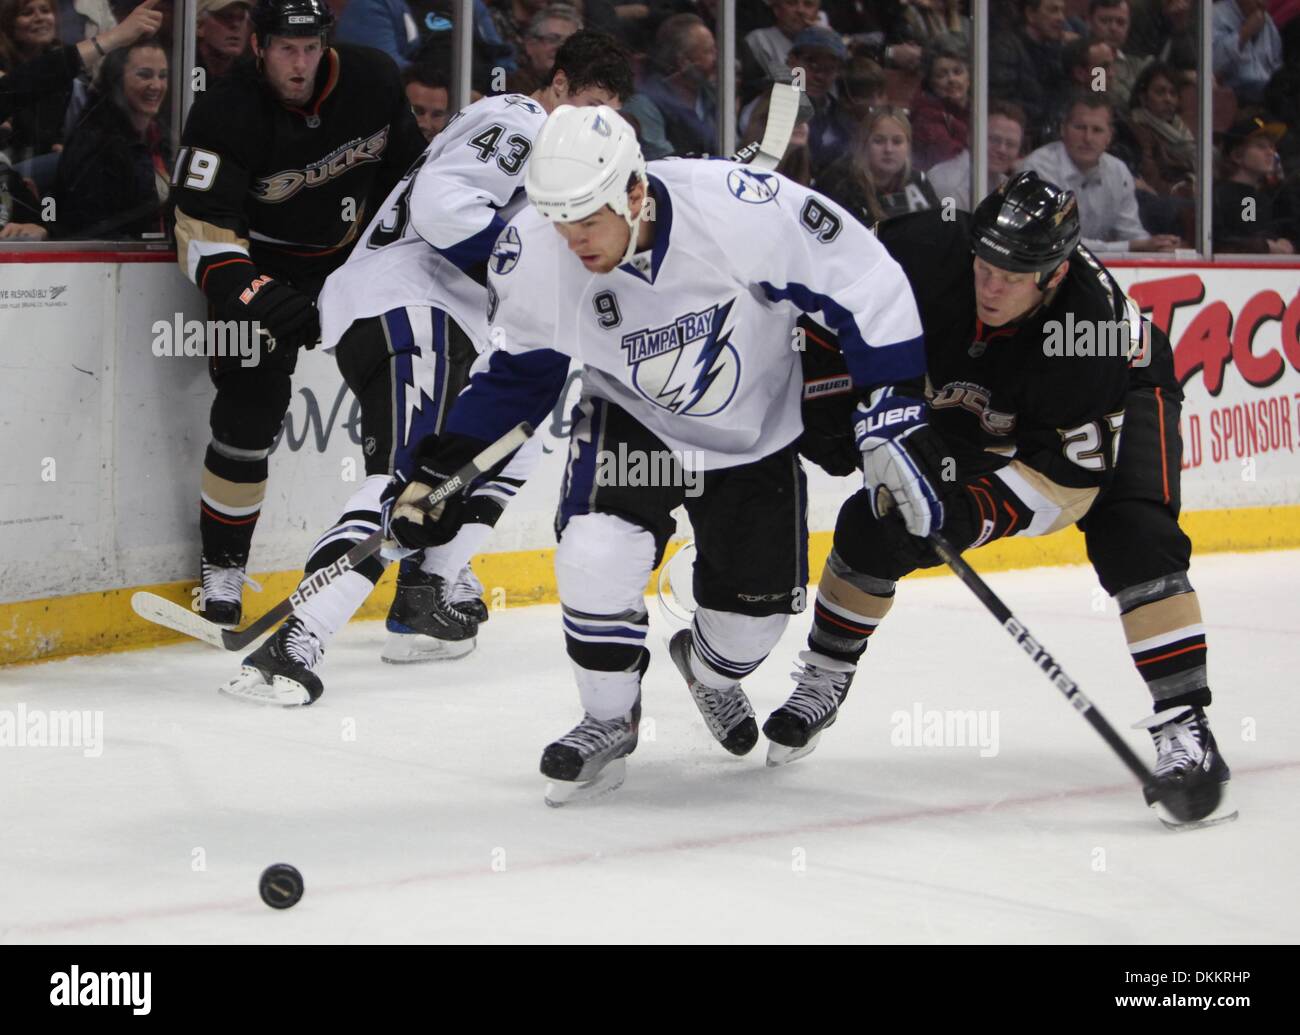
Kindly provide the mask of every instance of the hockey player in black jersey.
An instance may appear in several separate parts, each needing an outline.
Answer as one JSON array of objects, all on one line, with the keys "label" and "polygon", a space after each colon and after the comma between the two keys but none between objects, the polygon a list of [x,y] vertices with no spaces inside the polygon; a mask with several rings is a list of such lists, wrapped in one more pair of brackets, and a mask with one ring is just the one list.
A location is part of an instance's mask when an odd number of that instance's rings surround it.
[{"label": "hockey player in black jersey", "polygon": [[[1207,780],[1226,786],[1230,775],[1207,724],[1206,638],[1189,576],[1190,542],[1178,525],[1181,446],[1178,431],[1180,391],[1167,338],[1149,324],[1080,240],[1075,196],[1025,172],[988,197],[970,218],[947,221],[937,212],[915,214],[879,227],[880,239],[908,274],[921,312],[928,358],[925,384],[875,393],[855,409],[855,433],[867,485],[841,508],[795,690],[765,723],[770,764],[782,764],[809,753],[838,713],[872,633],[893,604],[897,579],[912,570],[942,563],[925,537],[940,529],[957,548],[970,549],[1004,536],[1046,534],[1076,522],[1086,535],[1087,552],[1104,588],[1117,600],[1133,660],[1152,696],[1155,714],[1142,722],[1156,742],[1156,776],[1190,786]],[[1235,818],[1225,792],[1214,812],[1193,826]],[[1166,826],[1182,826],[1159,803],[1154,803]],[[1092,346],[1068,340],[1071,332],[1092,334]],[[1099,347],[1119,340],[1123,351]]]},{"label": "hockey player in black jersey", "polygon": [[209,358],[209,372],[217,391],[210,418],[212,436],[204,461],[201,500],[203,614],[212,621],[237,625],[251,539],[265,493],[269,452],[289,404],[298,349],[314,347],[321,334],[315,299],[326,276],[343,262],[375,203],[383,199],[423,148],[424,142],[407,103],[396,67],[387,56],[370,48],[327,44],[333,17],[324,0],[258,0],[253,12],[256,70],[227,77],[199,95],[187,120],[173,175],[177,255],[181,268],[206,296],[217,320],[255,323],[264,336],[256,365],[244,368],[241,356]]}]

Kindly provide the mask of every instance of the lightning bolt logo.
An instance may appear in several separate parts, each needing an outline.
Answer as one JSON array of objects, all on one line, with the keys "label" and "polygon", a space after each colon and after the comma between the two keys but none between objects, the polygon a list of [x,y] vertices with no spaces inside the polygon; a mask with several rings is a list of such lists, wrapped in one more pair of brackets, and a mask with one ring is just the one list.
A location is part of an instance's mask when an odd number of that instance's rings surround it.
[{"label": "lightning bolt logo", "polygon": [[403,387],[404,434],[403,445],[410,444],[411,432],[414,425],[415,414],[422,411],[426,398],[431,404],[435,398],[438,369],[436,355],[416,354],[412,358],[408,371],[402,381]]},{"label": "lightning bolt logo", "polygon": [[[735,389],[739,374],[736,351],[731,342],[731,329],[728,325],[735,299],[715,307],[706,317],[707,311],[680,318],[676,328],[681,336],[688,339],[687,344],[667,351],[662,350],[633,364],[638,366],[632,380],[652,402],[676,414],[706,417],[725,407]],[[683,329],[686,321],[708,318],[707,332],[691,341],[691,333]],[[666,367],[666,373],[659,374],[653,369]],[[729,382],[731,391],[720,391]],[[633,338],[646,336],[634,332]],[[664,332],[674,325],[658,329]]]}]

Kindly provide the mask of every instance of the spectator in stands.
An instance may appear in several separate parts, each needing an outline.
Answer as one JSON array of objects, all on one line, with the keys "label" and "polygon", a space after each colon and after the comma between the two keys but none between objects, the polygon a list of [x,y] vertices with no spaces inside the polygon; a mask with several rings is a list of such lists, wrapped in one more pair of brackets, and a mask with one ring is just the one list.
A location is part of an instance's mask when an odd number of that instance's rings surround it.
[{"label": "spectator in stands", "polygon": [[1191,130],[1182,119],[1179,108],[1179,74],[1173,67],[1162,62],[1152,62],[1146,66],[1134,86],[1131,104],[1130,122],[1141,149],[1139,169],[1139,185],[1159,195],[1182,193],[1191,198],[1195,185],[1196,142]]},{"label": "spectator in stands", "polygon": [[759,93],[765,85],[779,81],[788,81],[788,56],[794,41],[801,31],[817,23],[820,10],[820,0],[769,0],[774,24],[766,28],[754,29],[745,36],[741,48],[741,97],[747,100]]},{"label": "spectator in stands", "polygon": [[855,127],[864,123],[872,109],[888,103],[886,72],[877,62],[867,57],[854,56],[850,58],[841,75],[839,86],[839,95],[845,115]]},{"label": "spectator in stands", "polygon": [[[1279,153],[1289,180],[1290,174],[1300,172],[1300,131],[1300,95],[1300,19],[1292,19],[1284,25],[1279,23],[1282,41],[1283,66],[1270,80],[1265,92],[1264,108],[1270,120],[1280,122],[1292,129],[1279,144]],[[1300,0],[1295,0],[1296,7],[1300,9]]]},{"label": "spectator in stands", "polygon": [[14,169],[2,149],[3,141],[9,130],[9,123],[0,124],[0,240],[16,241],[29,240],[45,240],[49,235],[48,228],[42,221],[41,203],[29,182]]},{"label": "spectator in stands", "polygon": [[1221,82],[1233,90],[1240,103],[1252,105],[1263,103],[1265,89],[1270,79],[1282,66],[1282,45],[1279,31],[1269,15],[1264,0],[1216,0],[1213,6],[1213,71]]},{"label": "spectator in stands", "polygon": [[[988,189],[994,190],[1018,170],[1024,139],[1025,114],[1022,108],[1012,102],[994,99],[989,103],[987,141]],[[935,166],[927,172],[927,176],[940,202],[951,197],[954,208],[963,211],[971,211],[972,156],[968,148],[954,158]]]},{"label": "spectator in stands", "polygon": [[102,63],[87,111],[70,136],[58,172],[56,191],[58,236],[103,239],[158,233],[164,231],[163,209],[168,193],[171,154],[168,136],[159,118],[168,92],[168,59],[158,42],[145,40],[113,52]]},{"label": "spectator in stands", "polygon": [[[0,0],[0,70],[11,73],[20,66],[50,59],[50,55],[64,49],[57,37],[57,18],[53,0]],[[72,95],[72,80],[70,78],[60,89],[47,91],[13,114],[13,128],[8,152],[15,165],[62,147],[64,117]]]},{"label": "spectator in stands", "polygon": [[251,7],[247,0],[198,0],[196,16],[196,65],[206,71],[206,86],[237,69],[250,67],[253,63],[249,42],[252,32]]},{"label": "spectator in stands", "polygon": [[645,157],[652,160],[668,154],[710,154],[716,150],[717,118],[716,76],[718,55],[713,35],[696,14],[679,14],[666,19],[659,27],[650,59],[651,71],[643,77],[638,91],[624,107],[637,119]]},{"label": "spectator in stands", "polygon": [[545,7],[534,16],[525,39],[525,51],[518,71],[510,80],[511,89],[515,92],[531,94],[546,81],[559,48],[565,40],[583,27],[582,19],[575,7],[568,4],[553,3]]},{"label": "spectator in stands", "polygon": [[872,113],[850,152],[840,157],[815,179],[814,186],[840,204],[862,222],[869,225],[910,212],[939,207],[939,200],[924,173],[914,169],[911,162],[911,127],[905,109],[885,105]]},{"label": "spectator in stands", "polygon": [[1134,86],[1127,126],[1135,148],[1134,160],[1128,163],[1136,178],[1136,192],[1141,223],[1151,232],[1176,234],[1185,242],[1190,242],[1195,230],[1196,143],[1191,131],[1180,116],[1178,85],[1182,77],[1171,65],[1154,61],[1146,66]]},{"label": "spectator in stands", "polygon": [[108,0],[57,0],[59,22],[58,37],[63,44],[75,44],[84,39],[89,39],[113,27],[117,22]]},{"label": "spectator in stands", "polygon": [[938,36],[928,49],[924,85],[914,104],[912,118],[914,140],[913,157],[915,163],[921,170],[928,170],[936,163],[952,159],[969,146],[970,136],[971,79],[965,44],[961,37],[954,35]]},{"label": "spectator in stands", "polygon": [[1169,251],[1178,246],[1179,237],[1171,235],[1150,235],[1140,221],[1133,177],[1123,162],[1106,151],[1113,137],[1113,111],[1106,95],[1087,91],[1076,95],[1069,107],[1061,128],[1061,139],[1040,147],[1025,159],[1023,166],[1060,187],[1074,191],[1077,196],[1084,243],[1095,252],[1126,252]]},{"label": "spectator in stands", "polygon": [[1128,107],[1133,85],[1142,69],[1150,59],[1130,54],[1125,51],[1129,33],[1131,15],[1128,0],[1091,0],[1089,6],[1088,35],[1091,39],[1108,44],[1115,54],[1111,63],[1107,92],[1118,111]]},{"label": "spectator in stands", "polygon": [[1062,60],[1062,48],[1066,25],[1065,0],[1023,0],[1022,21],[1016,32],[1002,34],[991,40],[989,47],[989,95],[1017,101],[1023,106],[1029,119],[1029,135],[1031,142],[1049,138],[1054,131],[1054,117],[1063,107],[1067,95]]},{"label": "spectator in stands", "polygon": [[1080,36],[1065,44],[1062,50],[1062,63],[1066,73],[1071,94],[1080,90],[1091,90],[1095,92],[1106,93],[1115,104],[1111,91],[1115,51],[1108,43]]},{"label": "spectator in stands", "polygon": [[1131,53],[1164,61],[1182,72],[1194,72],[1197,66],[1198,47],[1196,36],[1196,21],[1191,0],[1135,0],[1132,10],[1132,23],[1129,35],[1129,49]]},{"label": "spectator in stands", "polygon": [[1242,118],[1223,135],[1220,174],[1214,184],[1212,240],[1215,252],[1295,254],[1300,244],[1300,231],[1293,222],[1280,220],[1275,210],[1276,188],[1280,170],[1277,143],[1285,132],[1285,127],[1256,118]]},{"label": "spectator in stands", "polygon": [[961,0],[907,0],[901,6],[899,24],[894,31],[903,38],[913,42],[930,45],[943,36],[956,37],[963,51],[970,37],[970,19],[963,15]]},{"label": "spectator in stands", "polygon": [[854,134],[854,121],[834,91],[836,82],[847,63],[848,52],[840,36],[831,30],[815,26],[800,31],[787,58],[791,76],[802,82],[805,95],[812,104],[814,113],[809,126],[809,143],[815,176],[849,147]]},{"label": "spectator in stands", "polygon": [[523,64],[526,54],[526,37],[528,28],[536,14],[546,5],[547,0],[491,0],[490,11],[502,42],[510,46],[517,66]]},{"label": "spectator in stands", "polygon": [[0,92],[0,122],[8,121],[13,114],[34,107],[47,94],[70,94],[75,80],[97,68],[102,55],[157,32],[163,16],[153,9],[158,0],[144,0],[118,23],[95,37],[45,51],[32,61],[24,62],[18,57],[12,44],[8,42],[9,32],[5,27],[7,18],[12,19],[22,5],[11,0],[0,0],[0,74]]},{"label": "spectator in stands", "polygon": [[337,19],[333,37],[341,42],[368,46],[385,52],[401,67],[406,67],[418,48],[420,40],[415,21],[405,0],[349,0]]},{"label": "spectator in stands", "polygon": [[[778,172],[805,186],[811,185],[812,173],[811,155],[808,146],[809,130],[808,116],[812,109],[801,105],[800,114],[793,129],[785,152],[777,168]],[[749,115],[740,144],[744,146],[764,138],[771,97],[768,93],[760,96]]]},{"label": "spectator in stands", "polygon": [[448,76],[440,70],[428,65],[413,65],[403,71],[402,78],[405,93],[422,134],[426,141],[431,141],[445,126],[448,120],[450,103],[450,84]]}]

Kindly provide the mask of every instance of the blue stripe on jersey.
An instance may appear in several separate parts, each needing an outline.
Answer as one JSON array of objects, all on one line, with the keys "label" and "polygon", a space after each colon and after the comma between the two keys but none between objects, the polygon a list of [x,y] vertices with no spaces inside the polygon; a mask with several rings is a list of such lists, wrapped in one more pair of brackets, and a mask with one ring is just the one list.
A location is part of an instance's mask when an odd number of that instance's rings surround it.
[{"label": "blue stripe on jersey", "polygon": [[618,637],[644,640],[647,635],[647,628],[627,625],[594,626],[580,624],[565,616],[562,621],[566,632],[576,635],[595,637]]},{"label": "blue stripe on jersey", "polygon": [[505,221],[498,215],[494,214],[490,223],[481,231],[447,248],[434,248],[437,252],[450,261],[466,275],[481,285],[486,285],[487,262],[497,238],[506,225]]},{"label": "blue stripe on jersey", "polygon": [[572,517],[591,512],[594,502],[596,472],[599,452],[603,446],[607,404],[604,400],[588,397],[580,400],[573,410],[571,426],[570,441],[577,444],[576,453],[571,450],[565,473],[557,519],[557,532],[562,532]]},{"label": "blue stripe on jersey", "polygon": [[539,429],[558,401],[567,383],[570,358],[552,349],[538,348],[516,355],[497,348],[492,351],[487,369],[474,374],[467,387],[456,399],[446,426],[447,432],[493,441],[525,419]]},{"label": "blue stripe on jersey", "polygon": [[655,235],[651,250],[651,271],[648,279],[630,263],[625,263],[619,268],[653,284],[670,242],[673,212],[671,199],[666,186],[657,176],[647,174],[650,194],[654,204],[652,211],[655,224]]},{"label": "blue stripe on jersey", "polygon": [[815,291],[803,284],[791,283],[780,289],[768,282],[761,282],[760,286],[771,301],[789,301],[804,312],[812,314],[822,313],[825,324],[837,334],[849,373],[858,388],[895,383],[923,375],[925,371],[925,355],[923,337],[882,345],[870,346],[862,337],[854,316],[830,297]]}]

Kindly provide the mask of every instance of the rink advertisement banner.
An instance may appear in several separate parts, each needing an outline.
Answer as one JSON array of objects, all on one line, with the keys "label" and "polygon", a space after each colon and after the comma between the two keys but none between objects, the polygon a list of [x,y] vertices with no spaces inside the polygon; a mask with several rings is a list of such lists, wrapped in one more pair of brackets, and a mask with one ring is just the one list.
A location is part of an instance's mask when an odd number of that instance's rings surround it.
[{"label": "rink advertisement banner", "polygon": [[1174,347],[1175,368],[1185,393],[1181,430],[1184,443],[1182,479],[1184,508],[1190,510],[1300,503],[1300,324],[1300,269],[1245,269],[1177,268],[1164,271],[1129,267],[1115,270],[1116,277],[1153,322],[1167,332]]}]

